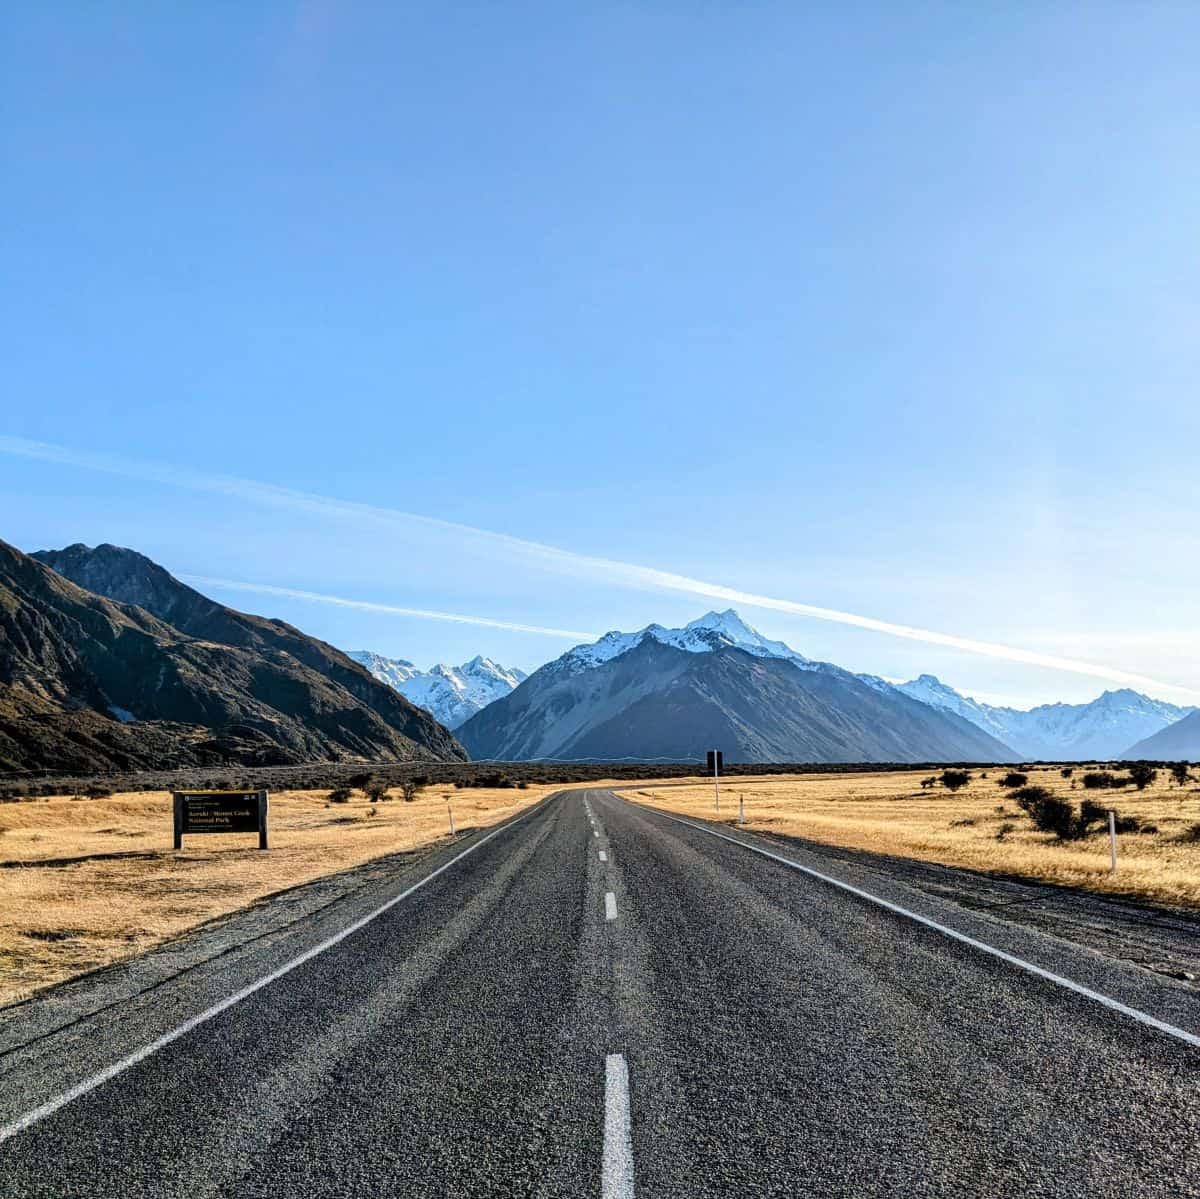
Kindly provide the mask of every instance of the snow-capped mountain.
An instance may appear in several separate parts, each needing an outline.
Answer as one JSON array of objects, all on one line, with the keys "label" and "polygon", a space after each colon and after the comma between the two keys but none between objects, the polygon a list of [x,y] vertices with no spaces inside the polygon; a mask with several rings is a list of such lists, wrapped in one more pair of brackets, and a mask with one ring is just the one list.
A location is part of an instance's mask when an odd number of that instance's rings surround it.
[{"label": "snow-capped mountain", "polygon": [[1130,689],[1109,690],[1087,704],[1048,703],[1027,711],[984,704],[962,695],[930,674],[919,678],[899,685],[897,689],[920,701],[961,716],[1012,747],[1025,758],[1053,760],[1086,760],[1124,757],[1134,744],[1163,730],[1196,710],[1147,697]]},{"label": "snow-capped mountain", "polygon": [[558,659],[561,668],[569,671],[593,668],[622,655],[647,639],[691,653],[703,653],[727,647],[735,647],[755,656],[787,659],[804,668],[814,668],[819,665],[802,656],[782,642],[769,640],[747,625],[732,608],[722,612],[711,612],[681,628],[670,629],[656,623],[634,633],[608,632],[595,643],[577,646]]},{"label": "snow-capped mountain", "polygon": [[439,663],[427,671],[421,671],[413,663],[400,659],[391,659],[369,651],[351,651],[348,656],[364,666],[379,680],[391,686],[411,702],[428,711],[448,729],[454,729],[493,701],[509,693],[527,677],[522,670],[504,668],[488,658],[478,656],[458,667]]},{"label": "snow-capped mountain", "polygon": [[811,661],[780,642],[765,639],[731,611],[710,613],[678,630],[653,624],[635,633],[610,632],[593,644],[576,647],[534,673],[522,685],[460,726],[456,734],[474,757],[516,760],[543,759],[699,760],[710,747],[720,746],[729,762],[1013,761],[1015,752],[967,720],[908,697],[885,681],[869,682],[831,664]]}]

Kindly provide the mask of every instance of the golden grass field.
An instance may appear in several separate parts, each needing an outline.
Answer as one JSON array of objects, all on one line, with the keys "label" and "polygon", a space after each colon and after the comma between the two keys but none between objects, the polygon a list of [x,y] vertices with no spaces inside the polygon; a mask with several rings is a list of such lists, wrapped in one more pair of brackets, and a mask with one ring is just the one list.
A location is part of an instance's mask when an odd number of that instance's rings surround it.
[{"label": "golden grass field", "polygon": [[[971,771],[971,782],[954,794],[940,786],[923,790],[920,783],[931,771],[729,778],[721,782],[721,820],[736,821],[739,797],[743,798],[748,830],[801,837],[831,845],[1056,883],[1176,905],[1200,908],[1200,841],[1181,840],[1191,826],[1200,824],[1200,780],[1177,787],[1162,770],[1156,782],[1141,793],[1133,789],[1086,791],[1078,781],[1087,768],[1074,768],[1074,780],[1063,779],[1059,768],[1028,768],[1029,785],[1040,785],[1076,803],[1084,797],[1157,826],[1157,833],[1118,835],[1118,872],[1111,874],[1107,832],[1076,842],[1062,842],[1036,830],[998,782],[1007,770]],[[685,786],[641,785],[621,790],[629,799],[682,814],[716,820],[712,780],[696,780]],[[1014,826],[1000,840],[998,834],[1004,825]]]},{"label": "golden grass field", "polygon": [[143,951],[200,924],[274,893],[391,853],[431,846],[448,836],[447,800],[452,807],[458,832],[498,823],[561,787],[531,784],[527,789],[461,789],[434,785],[409,804],[394,791],[392,800],[372,806],[358,791],[347,804],[328,804],[327,791],[277,792],[270,796],[270,851],[258,851],[256,834],[188,836],[181,851],[172,850],[172,801],[167,792],[136,792],[93,801],[61,797],[0,805],[0,1005],[17,1001],[41,987]]}]

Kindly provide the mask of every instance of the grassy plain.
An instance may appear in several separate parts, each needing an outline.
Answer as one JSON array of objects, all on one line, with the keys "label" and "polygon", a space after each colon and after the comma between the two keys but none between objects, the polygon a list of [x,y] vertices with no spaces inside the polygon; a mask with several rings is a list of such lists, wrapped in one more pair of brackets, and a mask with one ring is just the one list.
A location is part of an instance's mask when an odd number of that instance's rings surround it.
[{"label": "grassy plain", "polygon": [[[971,781],[957,792],[920,785],[930,771],[733,778],[722,784],[720,820],[736,822],[739,798],[744,800],[747,829],[804,838],[831,845],[1056,883],[1200,909],[1200,835],[1189,841],[1189,830],[1200,823],[1200,779],[1176,786],[1163,770],[1148,789],[1084,791],[1080,779],[1085,769],[1076,767],[1068,780],[1058,767],[1027,769],[1029,781],[1077,804],[1086,796],[1124,816],[1133,815],[1157,831],[1118,835],[1118,871],[1111,873],[1107,831],[1097,831],[1080,841],[1063,842],[1036,830],[998,782],[1007,770],[971,771]],[[681,786],[650,785],[622,790],[631,799],[685,815],[716,820],[712,780],[697,780]]]},{"label": "grassy plain", "polygon": [[172,805],[168,792],[136,792],[83,801],[66,796],[0,805],[0,1005],[16,1001],[47,985],[143,951],[200,924],[274,893],[388,854],[431,846],[449,836],[447,804],[451,804],[458,832],[501,822],[560,787],[543,783],[520,789],[431,787],[409,804],[394,791],[389,802],[372,804],[358,791],[347,804],[328,803],[328,791],[283,791],[270,795],[270,851],[258,852],[256,834],[185,836],[183,850],[172,850]]}]

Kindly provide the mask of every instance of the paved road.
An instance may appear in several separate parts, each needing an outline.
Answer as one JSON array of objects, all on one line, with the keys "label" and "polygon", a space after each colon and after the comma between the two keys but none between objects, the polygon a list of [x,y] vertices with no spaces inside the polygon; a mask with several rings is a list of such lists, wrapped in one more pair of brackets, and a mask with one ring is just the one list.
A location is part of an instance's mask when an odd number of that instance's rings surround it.
[{"label": "paved road", "polygon": [[[813,876],[599,790],[555,797],[487,840],[466,839],[420,870],[442,872],[354,932],[0,1144],[0,1196],[27,1196],[631,1196],[1200,1196],[1200,1048]],[[0,1127],[14,1121],[288,962],[421,879],[406,876],[327,910],[284,935],[58,1030],[8,1020],[0,1040]],[[1032,932],[873,880],[845,880],[1186,1030],[1200,1028],[1200,1008],[1190,991]],[[838,872],[809,852],[785,851],[810,869]]]}]

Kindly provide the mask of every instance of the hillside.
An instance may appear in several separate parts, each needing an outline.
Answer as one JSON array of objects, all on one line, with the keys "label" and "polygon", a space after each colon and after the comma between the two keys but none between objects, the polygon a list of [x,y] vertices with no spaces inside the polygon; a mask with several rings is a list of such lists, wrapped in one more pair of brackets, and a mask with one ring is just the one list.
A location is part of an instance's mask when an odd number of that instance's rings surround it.
[{"label": "hillside", "polygon": [[[462,747],[436,721],[381,684],[339,652],[285,624],[233,612],[202,597],[141,556],[127,551],[105,552],[105,573],[93,567],[89,580],[140,597],[190,627],[182,630],[149,609],[97,594],[0,541],[0,770],[92,770],[233,762],[268,765],[331,759],[462,759]],[[73,547],[64,569],[87,563],[81,547]]]},{"label": "hillside", "polygon": [[1200,711],[1193,711],[1190,715],[1127,748],[1121,757],[1128,760],[1155,760],[1200,762]]}]

